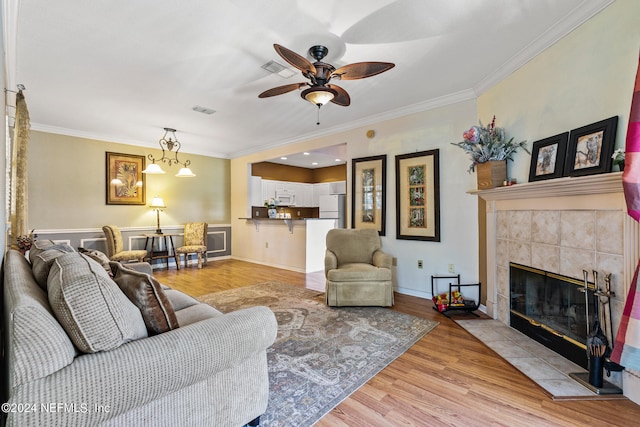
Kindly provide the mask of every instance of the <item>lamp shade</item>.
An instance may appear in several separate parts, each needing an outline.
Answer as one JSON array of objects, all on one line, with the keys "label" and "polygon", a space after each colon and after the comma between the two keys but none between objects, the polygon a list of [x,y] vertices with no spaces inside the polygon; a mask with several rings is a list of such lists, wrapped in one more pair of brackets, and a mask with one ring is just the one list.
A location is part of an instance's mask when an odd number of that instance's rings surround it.
[{"label": "lamp shade", "polygon": [[142,172],[142,173],[151,174],[163,174],[165,173],[159,165],[155,163],[150,163]]},{"label": "lamp shade", "polygon": [[197,176],[187,167],[184,167],[180,169],[180,171],[174,176],[179,177],[193,177]]},{"label": "lamp shade", "polygon": [[307,89],[301,93],[301,97],[302,97],[310,102],[315,105],[320,106],[324,105],[332,100],[337,94],[336,90],[326,87],[313,87],[308,89]]},{"label": "lamp shade", "polygon": [[162,209],[166,208],[166,207],[163,200],[160,196],[155,196],[152,200],[151,204],[149,205],[154,209]]}]

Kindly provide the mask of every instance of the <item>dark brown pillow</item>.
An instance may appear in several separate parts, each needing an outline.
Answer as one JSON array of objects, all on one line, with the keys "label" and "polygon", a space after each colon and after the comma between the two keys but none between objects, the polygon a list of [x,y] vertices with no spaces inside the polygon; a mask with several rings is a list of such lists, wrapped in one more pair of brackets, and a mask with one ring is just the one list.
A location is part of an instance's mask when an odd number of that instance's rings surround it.
[{"label": "dark brown pillow", "polygon": [[82,253],[89,257],[100,264],[105,270],[109,275],[110,277],[114,277],[109,264],[110,261],[107,255],[97,250],[91,249],[87,249],[82,247],[78,247],[78,252]]},{"label": "dark brown pillow", "polygon": [[113,279],[132,303],[138,307],[141,313],[149,335],[154,335],[178,328],[178,322],[172,304],[165,294],[159,282],[150,275],[129,269],[116,262],[110,262],[110,267],[113,274]]}]

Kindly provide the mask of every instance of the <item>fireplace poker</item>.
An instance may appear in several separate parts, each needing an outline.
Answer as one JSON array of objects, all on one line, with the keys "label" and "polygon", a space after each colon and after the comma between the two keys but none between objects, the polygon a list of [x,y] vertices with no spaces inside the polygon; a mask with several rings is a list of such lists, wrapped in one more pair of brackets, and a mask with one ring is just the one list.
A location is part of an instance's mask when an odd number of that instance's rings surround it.
[{"label": "fireplace poker", "polygon": [[611,347],[613,346],[614,339],[612,325],[612,318],[611,297],[616,296],[611,290],[611,283],[612,273],[607,273],[604,278],[605,289],[605,293],[602,297],[607,301],[602,303],[608,305],[608,317],[606,313],[604,313],[605,319],[605,328],[608,332],[608,336]]},{"label": "fireplace poker", "polygon": [[615,292],[611,290],[612,273],[606,274],[604,279],[605,287],[605,291],[602,295],[602,298],[605,299],[608,306],[608,323],[604,325],[607,327],[610,341],[605,354],[605,358],[604,367],[608,376],[610,376],[612,371],[621,371],[625,368],[615,362],[611,361],[610,358],[615,342],[613,332],[613,323],[611,302],[611,298],[615,296]]},{"label": "fireplace poker", "polygon": [[586,330],[586,336],[588,337],[590,333],[589,314],[589,310],[588,287],[588,271],[584,270],[583,269],[584,281],[584,288],[579,291],[584,292],[585,296],[585,300]]},{"label": "fireplace poker", "polygon": [[602,330],[600,324],[600,312],[599,308],[600,302],[600,296],[602,293],[597,287],[597,272],[593,270],[594,278],[594,283],[596,286],[594,290],[593,300],[594,304],[594,321],[593,328],[587,336],[587,349],[597,347],[598,351],[592,355],[600,354],[599,348],[602,346],[608,347],[608,341],[606,336]]}]

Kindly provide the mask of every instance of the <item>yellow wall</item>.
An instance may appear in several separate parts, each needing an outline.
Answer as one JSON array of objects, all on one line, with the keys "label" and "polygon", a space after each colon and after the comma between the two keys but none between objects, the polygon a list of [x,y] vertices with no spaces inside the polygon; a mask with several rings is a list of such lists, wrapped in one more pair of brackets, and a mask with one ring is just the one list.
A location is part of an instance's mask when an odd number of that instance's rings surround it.
[{"label": "yellow wall", "polygon": [[[532,142],[611,117],[619,115],[616,147],[624,147],[628,117],[637,65],[640,42],[640,0],[617,0],[607,8],[499,83],[478,98],[478,117],[486,124],[496,114],[498,126],[505,127],[509,135],[528,140],[530,148]],[[509,175],[521,182],[528,181],[530,156],[516,156],[515,162],[509,162]]]},{"label": "yellow wall", "polygon": [[161,215],[161,225],[179,225],[191,221],[205,221],[210,224],[228,224],[230,220],[230,205],[229,160],[189,154],[181,152],[181,159],[190,159],[191,168],[197,176],[193,178],[176,178],[178,167],[163,166],[166,175],[151,175],[146,177],[146,196],[147,202],[145,206],[106,205],[106,166],[105,151],[141,155],[153,154],[156,158],[161,157],[161,150],[55,134],[32,131],[29,150],[29,229],[72,229],[98,228],[105,224],[114,224],[124,227],[136,227],[155,226],[155,213],[147,206],[155,195],[162,196],[168,208]]}]

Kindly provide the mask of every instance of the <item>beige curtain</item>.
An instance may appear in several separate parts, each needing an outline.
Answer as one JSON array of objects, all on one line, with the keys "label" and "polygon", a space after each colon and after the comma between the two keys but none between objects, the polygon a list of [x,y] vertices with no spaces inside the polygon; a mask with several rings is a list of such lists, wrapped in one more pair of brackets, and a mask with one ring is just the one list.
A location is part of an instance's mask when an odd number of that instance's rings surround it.
[{"label": "beige curtain", "polygon": [[21,89],[16,96],[16,110],[15,123],[13,135],[13,145],[11,165],[11,219],[11,245],[15,246],[17,237],[23,235],[29,234],[28,227],[28,206],[27,171],[27,152],[30,128],[30,121],[29,114],[24,96]]}]

